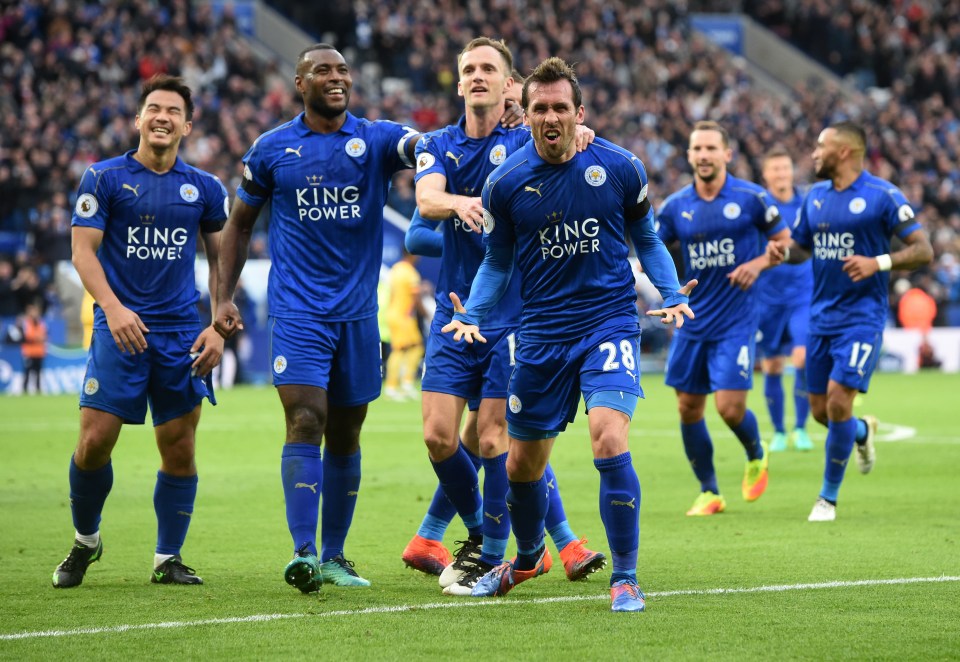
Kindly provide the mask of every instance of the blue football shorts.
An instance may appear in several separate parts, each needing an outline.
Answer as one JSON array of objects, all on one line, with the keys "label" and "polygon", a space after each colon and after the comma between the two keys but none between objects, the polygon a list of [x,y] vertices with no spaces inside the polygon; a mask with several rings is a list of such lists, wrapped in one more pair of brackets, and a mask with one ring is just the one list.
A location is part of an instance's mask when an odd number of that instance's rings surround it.
[{"label": "blue football shorts", "polygon": [[752,380],[755,357],[755,333],[752,329],[718,340],[700,340],[687,337],[681,332],[675,334],[668,352],[665,381],[667,385],[686,393],[695,394],[706,394],[721,390],[748,390],[752,388]]},{"label": "blue football shorts", "polygon": [[273,380],[274,386],[293,385],[305,385],[326,389],[329,404],[340,407],[359,406],[374,401],[380,394],[382,379],[381,344],[378,325],[375,317],[355,321],[326,323],[313,320],[270,317],[269,321]]},{"label": "blue football shorts", "polygon": [[825,394],[830,379],[846,387],[856,389],[863,393],[867,392],[871,377],[876,367],[882,344],[882,333],[871,329],[853,328],[838,334],[827,335],[809,334],[806,364],[808,393]]},{"label": "blue football shorts", "polygon": [[794,347],[806,345],[809,326],[810,308],[807,304],[802,306],[782,306],[766,308],[761,316],[759,324],[758,349],[763,357],[768,358],[790,355]]},{"label": "blue football shorts", "polygon": [[640,335],[636,324],[602,329],[582,339],[561,343],[545,343],[525,341],[521,338],[517,345],[515,368],[509,382],[506,417],[509,425],[526,430],[563,431],[567,424],[574,421],[581,395],[586,403],[595,392],[620,392],[637,397],[644,397],[640,384],[639,347]]},{"label": "blue football shorts", "polygon": [[198,326],[195,330],[166,332],[154,331],[146,334],[148,347],[141,355],[120,351],[108,329],[94,329],[80,399],[80,406],[105,411],[120,417],[127,424],[144,424],[148,405],[151,412],[153,425],[157,426],[192,412],[204,397],[216,405],[211,379],[191,375],[190,348],[202,329]]},{"label": "blue football shorts", "polygon": [[506,398],[508,381],[514,365],[515,343],[515,329],[511,328],[481,331],[488,342],[470,344],[464,341],[455,341],[452,334],[439,331],[446,323],[435,318],[432,324],[426,348],[421,386],[422,391],[443,393],[452,395],[476,402],[479,408],[479,399]]}]

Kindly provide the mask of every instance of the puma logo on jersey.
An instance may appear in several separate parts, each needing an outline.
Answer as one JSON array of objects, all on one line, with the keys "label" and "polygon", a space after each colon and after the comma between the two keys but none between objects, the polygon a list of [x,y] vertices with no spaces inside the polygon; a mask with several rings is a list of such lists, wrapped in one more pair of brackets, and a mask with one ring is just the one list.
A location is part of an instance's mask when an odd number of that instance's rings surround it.
[{"label": "puma logo on jersey", "polygon": [[681,217],[682,217],[689,221],[692,221],[694,212],[693,211],[687,212],[688,211],[685,211],[681,212]]},{"label": "puma logo on jersey", "polygon": [[554,480],[549,480],[547,483],[548,490],[549,489],[555,489],[555,485]]},{"label": "puma logo on jersey", "polygon": [[302,144],[295,149],[290,147],[286,147],[285,149],[285,153],[291,153],[295,154],[299,157],[302,157],[301,153],[300,153],[302,149]]},{"label": "puma logo on jersey", "polygon": [[494,516],[489,513],[485,512],[484,515],[485,517],[490,519],[496,522],[498,525],[501,524],[501,520],[503,516],[503,513],[499,514],[501,515]]},{"label": "puma logo on jersey", "polygon": [[536,188],[529,186],[524,186],[524,192],[530,192],[537,193],[538,197],[542,197],[542,194],[540,190],[542,186],[542,181]]},{"label": "puma logo on jersey", "polygon": [[445,156],[446,156],[455,161],[455,162],[458,168],[459,166],[459,162],[463,155],[462,153],[459,157],[455,155],[450,151],[446,151]]},{"label": "puma logo on jersey", "polygon": [[294,487],[295,489],[300,488],[309,488],[312,492],[316,494],[317,492],[316,488],[318,483],[316,482],[312,484],[308,484],[303,482],[297,482]]},{"label": "puma logo on jersey", "polygon": [[625,506],[635,510],[635,502],[636,498],[632,498],[631,500],[627,502],[615,500],[610,501],[611,506]]},{"label": "puma logo on jersey", "polygon": [[817,209],[820,210],[822,206],[822,201],[815,198],[812,202]]},{"label": "puma logo on jersey", "polygon": [[135,196],[139,197],[138,189],[141,184],[137,184],[135,187],[125,183],[122,185],[122,189],[130,190]]},{"label": "puma logo on jersey", "polygon": [[631,371],[629,370],[624,371],[633,379],[634,383],[636,383],[637,379],[636,375]]}]

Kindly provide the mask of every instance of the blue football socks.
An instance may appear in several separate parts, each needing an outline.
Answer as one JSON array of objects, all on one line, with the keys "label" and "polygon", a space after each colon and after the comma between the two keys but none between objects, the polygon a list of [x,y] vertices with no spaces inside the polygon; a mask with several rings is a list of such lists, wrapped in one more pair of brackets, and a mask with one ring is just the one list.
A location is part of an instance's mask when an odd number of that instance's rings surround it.
[{"label": "blue football socks", "polygon": [[484,473],[483,496],[483,540],[480,559],[492,565],[498,565],[502,562],[510,534],[510,518],[506,502],[508,483],[506,469],[507,452],[495,457],[482,459]]},{"label": "blue football socks", "polygon": [[361,454],[359,450],[349,455],[335,455],[327,448],[323,455],[322,509],[321,524],[321,550],[320,561],[325,562],[343,554],[345,541],[351,525],[358,497],[361,480]]},{"label": "blue football socks", "polygon": [[855,419],[856,428],[855,429],[855,443],[864,443],[868,435],[868,427],[865,421],[861,418]]},{"label": "blue football socks", "polygon": [[782,383],[782,375],[778,374],[766,374],[764,381],[764,392],[772,424],[776,432],[785,433],[784,418],[784,393]]},{"label": "blue football socks", "polygon": [[536,565],[538,552],[543,548],[544,530],[544,519],[549,506],[549,499],[544,477],[531,482],[519,482],[509,481],[509,491],[506,498],[510,509],[512,526],[517,545],[517,559],[514,567],[519,570],[532,570]]},{"label": "blue football socks", "polygon": [[738,425],[731,427],[731,429],[740,441],[746,451],[747,459],[751,461],[763,458],[764,454],[763,448],[761,442],[759,429],[756,417],[750,409],[746,409],[743,419]]},{"label": "blue football socks", "polygon": [[288,443],[283,446],[281,462],[281,476],[285,500],[286,519],[293,541],[295,550],[307,543],[309,553],[316,555],[316,535],[323,478],[323,471],[320,446],[304,443]]},{"label": "blue football socks", "polygon": [[796,428],[801,429],[805,428],[809,412],[809,395],[807,388],[806,370],[802,368],[796,371],[794,390],[794,397],[796,417]]},{"label": "blue football socks", "polygon": [[594,464],[600,474],[600,514],[606,533],[612,556],[613,569],[611,583],[624,579],[636,579],[636,567],[639,543],[639,515],[641,500],[641,490],[639,480],[633,465],[630,451],[614,457],[595,459]]},{"label": "blue football socks", "polygon": [[69,471],[70,494],[71,508],[75,530],[82,535],[92,535],[99,531],[101,516],[105,501],[112,487],[113,481],[112,461],[102,467],[91,471],[84,471],[78,468],[71,455]]},{"label": "blue football socks", "polygon": [[438,463],[431,461],[432,465],[445,494],[453,504],[468,530],[469,536],[482,536],[482,505],[477,472],[464,446],[460,445],[452,456]]},{"label": "blue football socks", "polygon": [[174,476],[158,470],[154,496],[154,506],[158,524],[156,554],[173,555],[179,554],[184,543],[192,516],[197,492],[198,476]]},{"label": "blue football socks", "polygon": [[821,492],[819,496],[836,504],[839,489],[843,479],[847,464],[852,453],[854,445],[857,425],[856,420],[852,418],[841,422],[829,421],[827,438],[825,443],[826,459]]},{"label": "blue football socks", "polygon": [[695,423],[689,424],[681,424],[681,434],[686,455],[695,474],[701,485],[701,492],[712,492],[719,495],[719,490],[713,460],[713,448],[710,436],[703,418]]},{"label": "blue football socks", "polygon": [[545,469],[544,478],[547,484],[549,505],[545,520],[545,528],[559,551],[566,546],[577,539],[568,522],[562,502],[556,477],[551,465],[548,463]]},{"label": "blue football socks", "polygon": [[[451,501],[447,497],[441,485],[438,484],[427,512],[416,535],[429,540],[441,541],[449,524],[457,513],[456,509]],[[478,471],[481,466],[481,458],[473,454],[460,441],[460,443]]]}]

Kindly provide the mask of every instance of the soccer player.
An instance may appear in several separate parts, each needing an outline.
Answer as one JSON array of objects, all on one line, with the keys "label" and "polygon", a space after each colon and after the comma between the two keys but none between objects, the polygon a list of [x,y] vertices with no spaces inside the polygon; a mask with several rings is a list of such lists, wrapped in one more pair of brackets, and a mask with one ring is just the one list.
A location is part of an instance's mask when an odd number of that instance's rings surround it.
[{"label": "soccer player", "polygon": [[724,511],[726,503],[721,495],[713,462],[713,446],[704,418],[707,394],[714,393],[718,413],[744,446],[747,461],[741,488],[744,499],[751,502],[762,496],[768,481],[768,460],[762,444],[756,418],[746,405],[752,380],[757,320],[756,300],[751,288],[761,270],[770,264],[760,241],[766,237],[784,242],[790,234],[763,188],[734,177],[726,171],[732,156],[727,130],[713,121],[697,121],[690,136],[687,156],[694,173],[694,182],[666,198],[658,215],[660,236],[667,245],[676,240],[680,243],[687,277],[701,282],[689,300],[698,316],[675,334],[667,357],[666,384],[676,390],[684,449],[702,490],[686,515],[705,516]]},{"label": "soccer player", "polygon": [[[813,155],[816,176],[824,180],[813,185],[805,198],[790,247],[768,244],[767,252],[774,261],[800,262],[812,254],[814,286],[807,357],[807,377],[811,411],[815,419],[828,428],[825,450],[825,468],[820,492],[808,519],[815,522],[835,521],[838,494],[850,455],[855,451],[859,472],[868,474],[875,464],[874,440],[878,420],[872,416],[853,418],[853,402],[858,393],[866,393],[879,355],[888,309],[889,270],[912,270],[932,262],[933,250],[907,199],[898,188],[864,170],[866,135],[862,127],[847,120],[833,124],[820,133]],[[890,237],[895,234],[906,244],[901,250],[890,253]]]},{"label": "soccer player", "polygon": [[415,267],[418,257],[404,249],[400,260],[391,267],[389,274],[389,300],[387,304],[386,318],[389,329],[391,348],[386,364],[385,395],[393,400],[416,399],[418,395],[414,383],[424,351],[424,344],[418,316],[424,314],[424,307],[421,300],[420,275]]},{"label": "soccer player", "polygon": [[[461,542],[455,560],[441,572],[439,581],[446,595],[469,595],[477,580],[502,561],[509,537],[510,521],[506,503],[507,483],[506,386],[513,363],[516,330],[519,320],[519,281],[515,279],[503,304],[487,319],[491,342],[485,346],[466,346],[439,332],[450,320],[454,311],[446,292],[455,291],[465,299],[484,254],[479,231],[482,214],[479,192],[487,176],[510,155],[531,140],[527,128],[505,129],[498,124],[506,93],[514,87],[512,54],[503,42],[480,36],[468,43],[458,57],[458,93],[464,97],[466,113],[459,123],[426,135],[418,149],[416,183],[418,210],[425,219],[444,220],[441,271],[438,286],[437,309],[429,338],[422,384],[424,435],[430,458],[444,494],[465,522],[469,538]],[[605,556],[586,549],[567,524],[557,489],[552,489],[556,504],[550,529],[563,558],[568,576],[579,579],[604,566]],[[413,542],[420,552],[407,548],[405,556],[444,558],[439,543],[448,522],[440,517],[450,509],[436,493],[428,519]],[[457,433],[465,403],[479,400],[476,424],[479,443],[479,465],[485,470],[482,494],[478,488],[477,451],[460,444]],[[556,488],[555,476],[548,481]]]},{"label": "soccer player", "polygon": [[[353,81],[344,57],[331,45],[320,43],[308,47],[299,54],[294,81],[305,108],[296,118],[261,135],[244,156],[244,168],[237,201],[223,233],[216,329],[227,337],[243,326],[240,313],[231,300],[247,255],[251,233],[261,208],[270,200],[269,242],[272,262],[268,286],[273,378],[285,414],[286,438],[280,458],[287,522],[296,552],[284,572],[285,580],[306,594],[317,590],[324,581],[339,586],[369,586],[344,556],[344,545],[353,517],[361,480],[360,434],[369,403],[380,395],[381,369],[376,292],[382,252],[382,210],[392,174],[412,165],[418,133],[395,122],[362,120],[347,112]],[[315,539],[322,496],[321,548],[318,552]],[[321,441],[327,443],[321,459]]]},{"label": "soccer player", "polygon": [[472,596],[505,595],[514,585],[545,573],[553,563],[543,541],[548,499],[544,473],[555,438],[574,419],[581,394],[586,404],[594,463],[600,475],[600,512],[612,554],[611,598],[613,611],[643,611],[646,602],[636,578],[639,531],[640,487],[628,447],[628,427],[641,391],[639,380],[639,323],[632,270],[628,258],[628,232],[645,269],[665,299],[663,309],[649,312],[680,325],[685,315],[693,317],[685,301],[694,281],[680,290],[673,262],[654,230],[645,170],[638,157],[600,138],[582,152],[575,150],[575,129],[584,119],[580,88],[573,69],[558,57],[542,61],[524,84],[522,100],[534,140],[508,157],[501,167],[489,176],[482,192],[486,254],[472,285],[466,311],[455,292],[449,295],[457,310],[452,322],[441,329],[472,345],[492,342],[496,335],[482,336],[478,327],[488,316],[495,319],[495,306],[508,286],[515,261],[520,276],[523,307],[513,369],[508,388],[508,501],[518,552],[516,559],[493,568],[474,585]]},{"label": "soccer player", "polygon": [[195,460],[195,438],[203,397],[215,403],[209,375],[222,356],[223,340],[211,326],[201,330],[194,265],[199,234],[210,266],[210,292],[215,292],[220,231],[228,213],[227,191],[217,177],[188,165],[177,157],[181,140],[190,133],[194,106],[190,90],[181,79],[160,74],[143,84],[135,122],[140,135],[138,149],[89,167],[83,175],[72,221],[73,262],[86,289],[94,297],[94,330],[80,402],[80,437],[70,464],[70,502],[77,537],[71,552],[53,573],[53,585],[61,589],[80,585],[90,564],[100,559],[104,550],[99,531],[102,510],[113,481],[111,455],[124,423],[143,424],[149,402],[161,463],[153,496],[158,528],[152,583],[201,584],[202,580],[179,556],[193,513],[198,481]]},{"label": "soccer player", "polygon": [[[761,313],[759,317],[759,348],[762,354],[761,365],[764,376],[764,390],[768,409],[775,432],[769,447],[769,451],[778,452],[787,450],[787,436],[784,421],[784,392],[782,382],[785,360],[788,354],[795,369],[794,395],[795,411],[795,425],[792,437],[793,447],[804,452],[814,447],[805,428],[809,410],[805,369],[806,343],[812,288],[812,271],[809,264],[796,265],[781,265],[763,272],[758,278],[754,288]],[[796,222],[803,196],[794,185],[794,165],[790,154],[782,147],[775,147],[765,154],[762,163],[762,178],[769,193],[786,223],[792,227]]]}]

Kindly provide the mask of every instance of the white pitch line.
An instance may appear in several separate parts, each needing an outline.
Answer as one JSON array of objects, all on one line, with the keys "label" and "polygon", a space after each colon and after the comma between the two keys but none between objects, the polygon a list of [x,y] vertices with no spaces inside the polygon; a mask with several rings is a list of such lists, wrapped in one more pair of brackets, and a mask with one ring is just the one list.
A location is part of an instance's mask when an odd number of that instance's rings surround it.
[{"label": "white pitch line", "polygon": [[[142,630],[151,630],[242,623],[257,623],[314,617],[344,617],[426,610],[561,603],[601,600],[610,600],[607,594],[584,596],[562,596],[545,598],[497,600],[452,601],[448,602],[375,607],[353,610],[343,610],[312,614],[303,613],[285,614],[267,614],[186,621],[178,621],[63,630],[53,630],[0,634],[0,641],[8,641],[40,638],[119,633]],[[960,576],[943,575],[936,577],[923,577],[846,581],[777,585],[766,585],[755,587],[701,589],[686,589],[652,592],[646,594],[648,598],[658,598],[697,595],[721,595],[784,592],[788,591],[915,584],[956,582],[960,581]]]}]

